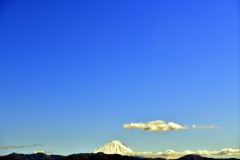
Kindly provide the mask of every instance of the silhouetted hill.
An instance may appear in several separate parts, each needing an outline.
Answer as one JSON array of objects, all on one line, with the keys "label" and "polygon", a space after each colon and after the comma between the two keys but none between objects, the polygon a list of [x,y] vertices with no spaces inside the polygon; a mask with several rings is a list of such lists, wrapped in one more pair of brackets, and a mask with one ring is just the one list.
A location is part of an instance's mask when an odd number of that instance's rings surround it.
[{"label": "silhouetted hill", "polygon": [[208,159],[208,158],[200,156],[201,155],[190,154],[179,158],[179,160],[201,160]]},{"label": "silhouetted hill", "polygon": [[[97,154],[91,153],[92,154],[85,153],[87,154],[76,154],[67,156],[61,159],[62,160],[151,160],[148,158],[137,157],[131,156],[125,156],[117,154],[112,154],[96,153]],[[153,160],[164,160],[166,159],[160,158],[156,158]]]},{"label": "silhouetted hill", "polygon": [[199,155],[193,154],[188,154],[190,155],[186,155],[182,157],[178,158],[178,160],[238,160],[240,159],[234,158],[213,158],[203,157]]},{"label": "silhouetted hill", "polygon": [[[48,155],[43,153],[31,154],[21,154],[13,153],[8,155],[0,157],[0,160],[166,160],[162,158],[148,158],[129,156],[125,156],[117,154],[113,154],[95,153],[97,154],[92,153],[88,153],[74,154],[66,156],[54,155]],[[199,155],[187,155],[177,159],[180,160],[222,160],[222,159],[209,158],[203,157]],[[234,158],[225,158],[224,160],[238,160],[240,159]]]},{"label": "silhouetted hill", "polygon": [[0,160],[55,160],[63,158],[63,156],[57,155],[48,155],[43,153],[31,154],[21,154],[14,153],[4,156],[0,157]]}]

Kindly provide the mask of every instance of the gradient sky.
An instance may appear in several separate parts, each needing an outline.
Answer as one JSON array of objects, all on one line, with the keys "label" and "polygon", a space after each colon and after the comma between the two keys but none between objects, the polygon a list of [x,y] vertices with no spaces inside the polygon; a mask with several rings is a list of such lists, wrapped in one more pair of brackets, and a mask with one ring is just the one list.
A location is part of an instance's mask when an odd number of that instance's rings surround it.
[{"label": "gradient sky", "polygon": [[[118,1],[85,1],[39,0],[35,1],[1,0],[0,6],[0,146],[14,146],[40,144],[45,146],[28,147],[19,149],[0,150],[0,154],[7,154],[13,152],[30,153],[36,150],[42,150],[56,154],[67,154],[85,152],[90,152],[106,142],[113,139],[121,140],[137,151],[163,151],[167,149],[173,149],[178,151],[203,149],[210,150],[217,150],[228,147],[239,148],[239,57],[239,4],[237,0],[161,1],[124,0]],[[151,132],[134,129],[126,130],[121,126],[126,123],[137,122],[145,122],[159,120],[170,121],[183,125],[209,125],[214,124],[221,127],[217,129],[188,130],[161,132]]]}]

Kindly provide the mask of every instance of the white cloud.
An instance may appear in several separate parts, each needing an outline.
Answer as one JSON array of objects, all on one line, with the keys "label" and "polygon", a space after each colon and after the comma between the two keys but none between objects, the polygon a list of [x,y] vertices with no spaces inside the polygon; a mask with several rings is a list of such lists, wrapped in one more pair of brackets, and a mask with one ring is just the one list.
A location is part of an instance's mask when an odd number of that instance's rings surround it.
[{"label": "white cloud", "polygon": [[126,129],[130,129],[133,128],[140,129],[148,131],[162,131],[175,130],[192,129],[205,129],[218,128],[218,126],[214,125],[202,126],[204,125],[194,125],[190,126],[186,125],[182,125],[172,122],[166,122],[162,120],[154,120],[156,121],[145,122],[141,122],[125,124],[122,126]]},{"label": "white cloud", "polygon": [[194,152],[194,151],[187,150],[180,152],[175,151],[170,149],[163,152],[136,152],[135,155],[140,156],[146,157],[149,158],[158,158],[158,157],[170,159],[174,159],[187,155],[191,154],[195,154],[203,156],[236,156],[240,156],[240,149],[226,148],[218,151],[214,151],[200,150]]},{"label": "white cloud", "polygon": [[33,151],[33,154],[42,153],[46,153],[42,150],[37,150]]},{"label": "white cloud", "polygon": [[240,155],[240,149],[224,148],[226,149],[222,149],[222,150],[217,152],[216,155]]},{"label": "white cloud", "polygon": [[152,121],[144,123],[143,122],[135,123],[125,124],[122,126],[126,129],[135,128],[144,130],[153,131],[163,131],[174,130],[187,129],[187,126],[186,125],[184,126],[171,122],[166,123],[165,121],[159,120],[155,120],[157,121]]}]

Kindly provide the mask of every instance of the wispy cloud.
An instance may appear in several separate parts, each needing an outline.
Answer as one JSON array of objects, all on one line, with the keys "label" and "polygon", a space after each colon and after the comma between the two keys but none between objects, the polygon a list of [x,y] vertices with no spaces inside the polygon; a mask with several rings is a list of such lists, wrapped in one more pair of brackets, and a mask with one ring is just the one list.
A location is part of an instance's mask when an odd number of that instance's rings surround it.
[{"label": "wispy cloud", "polygon": [[11,149],[23,148],[27,148],[27,146],[23,145],[19,146],[0,146],[0,150]]},{"label": "wispy cloud", "polygon": [[210,125],[206,126],[202,125],[196,126],[198,125],[192,125],[191,127],[194,129],[209,129],[220,128],[218,126],[214,125]]},{"label": "wispy cloud", "polygon": [[33,144],[32,147],[43,146],[45,145],[42,144]]},{"label": "wispy cloud", "polygon": [[41,144],[34,144],[30,145],[18,145],[20,146],[12,145],[4,146],[0,146],[0,150],[14,149],[28,148],[35,147],[44,146]]},{"label": "wispy cloud", "polygon": [[175,130],[192,129],[207,129],[218,128],[218,126],[214,125],[192,125],[190,126],[186,125],[182,125],[172,122],[166,122],[162,120],[154,120],[156,121],[145,122],[141,122],[125,124],[122,126],[126,129],[130,129],[132,128],[139,129],[149,131],[164,131]]}]

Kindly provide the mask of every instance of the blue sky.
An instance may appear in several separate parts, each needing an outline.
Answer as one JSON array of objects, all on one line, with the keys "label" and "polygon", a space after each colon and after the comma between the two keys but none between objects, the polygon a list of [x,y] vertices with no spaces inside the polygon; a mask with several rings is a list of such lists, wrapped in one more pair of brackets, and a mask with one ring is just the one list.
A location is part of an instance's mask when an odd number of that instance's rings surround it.
[{"label": "blue sky", "polygon": [[[1,110],[0,123],[0,146],[43,144],[44,146],[29,147],[18,149],[0,149],[0,154],[7,154],[13,152],[30,153],[36,150],[42,150],[56,154],[67,154],[83,152],[90,152],[107,141],[114,139],[120,140],[138,151],[160,151],[168,149],[181,150],[192,149],[218,150],[226,147],[239,148],[239,18],[239,2],[234,0],[224,1],[219,0],[203,1],[145,1],[141,0],[123,1],[16,1],[0,1],[0,106]],[[146,122],[154,120],[163,120],[167,122],[173,122],[183,125],[209,125],[214,124],[221,127],[216,129],[201,129],[160,132],[154,132],[135,129],[125,130],[123,124],[134,122]]]}]

